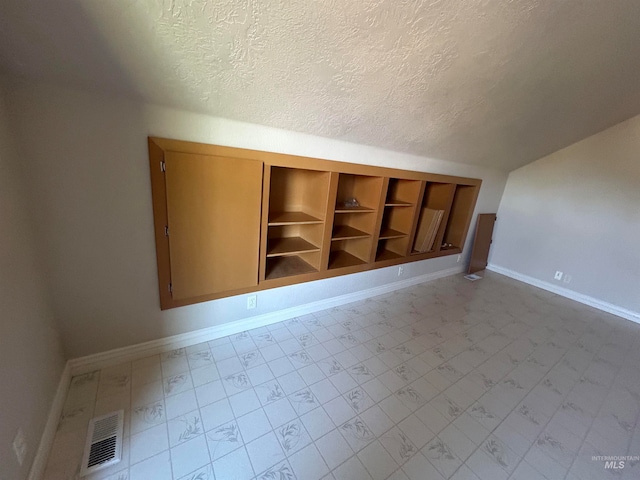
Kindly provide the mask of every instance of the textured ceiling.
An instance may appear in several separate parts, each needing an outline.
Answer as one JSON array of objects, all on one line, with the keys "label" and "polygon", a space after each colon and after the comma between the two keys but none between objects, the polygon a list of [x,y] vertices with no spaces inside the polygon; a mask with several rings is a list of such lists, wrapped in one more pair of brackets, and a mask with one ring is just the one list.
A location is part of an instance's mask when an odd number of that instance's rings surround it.
[{"label": "textured ceiling", "polygon": [[513,169],[632,116],[640,112],[640,0],[492,0],[364,0],[358,1],[318,0],[57,0],[3,0],[0,6],[0,66],[6,73],[137,95],[152,102],[250,122],[465,163]]}]

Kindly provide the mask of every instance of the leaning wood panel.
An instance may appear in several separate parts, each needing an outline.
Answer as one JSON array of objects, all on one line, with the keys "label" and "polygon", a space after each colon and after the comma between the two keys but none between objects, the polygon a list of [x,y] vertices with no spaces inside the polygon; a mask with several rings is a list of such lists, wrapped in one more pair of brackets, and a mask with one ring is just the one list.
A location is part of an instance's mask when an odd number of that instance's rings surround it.
[{"label": "leaning wood panel", "polygon": [[478,188],[471,186],[461,185],[457,185],[449,216],[449,219],[444,237],[444,242],[455,247],[463,247],[471,220],[478,193]]},{"label": "leaning wood panel", "polygon": [[257,285],[258,279],[262,169],[261,163],[256,161],[201,155],[167,152],[165,156],[170,258],[171,268],[172,298],[178,300],[214,293],[228,291]]},{"label": "leaning wood panel", "polygon": [[496,218],[496,213],[480,214],[477,217],[477,223],[470,261],[467,273],[471,274],[485,269],[487,265],[490,248],[492,241],[492,235]]},{"label": "leaning wood panel", "polygon": [[334,207],[336,203],[339,180],[339,174],[335,172],[331,172],[329,175],[329,189],[325,206],[325,221],[321,248],[320,265],[320,272],[326,272],[328,268],[330,254],[331,252],[331,239],[334,226]]}]

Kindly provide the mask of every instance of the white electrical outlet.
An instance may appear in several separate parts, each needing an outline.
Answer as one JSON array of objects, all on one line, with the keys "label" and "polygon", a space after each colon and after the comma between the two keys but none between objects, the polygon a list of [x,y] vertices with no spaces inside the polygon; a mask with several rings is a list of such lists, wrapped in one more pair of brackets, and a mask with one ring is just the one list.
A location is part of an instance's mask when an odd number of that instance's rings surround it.
[{"label": "white electrical outlet", "polygon": [[19,464],[22,465],[24,461],[27,451],[27,443],[26,438],[23,431],[20,426],[13,441],[13,449]]},{"label": "white electrical outlet", "polygon": [[461,261],[462,257],[463,256],[459,255],[457,257],[457,262],[459,263]]},{"label": "white electrical outlet", "polygon": [[257,295],[251,295],[247,297],[247,309],[255,309],[257,306]]},{"label": "white electrical outlet", "polygon": [[404,267],[403,266],[399,266],[398,271],[398,276],[402,276],[404,271]]},{"label": "white electrical outlet", "polygon": [[559,271],[556,271],[555,276],[554,274],[554,279],[559,281],[562,280],[563,272]]},{"label": "white electrical outlet", "polygon": [[567,284],[571,283],[572,277],[571,275],[567,274],[565,274],[563,280],[563,282]]}]

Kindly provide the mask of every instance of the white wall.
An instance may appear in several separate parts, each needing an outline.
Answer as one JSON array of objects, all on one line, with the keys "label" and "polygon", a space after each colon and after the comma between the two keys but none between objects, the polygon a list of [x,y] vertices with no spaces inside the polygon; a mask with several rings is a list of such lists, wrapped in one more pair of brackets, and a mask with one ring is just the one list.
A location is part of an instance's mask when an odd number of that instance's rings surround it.
[{"label": "white wall", "polygon": [[[25,170],[32,182],[33,210],[38,223],[38,236],[45,250],[56,315],[60,324],[67,354],[74,357],[216,325],[247,317],[245,296],[239,296],[161,312],[159,307],[146,136],[151,135],[359,163],[483,178],[477,212],[496,212],[507,175],[501,171],[411,156],[343,142],[142,104],[134,100],[95,95],[48,86],[15,83],[9,108],[18,121],[19,138],[26,154]],[[397,280],[396,269],[386,269],[258,293],[258,308],[251,314],[261,314],[371,287]],[[457,266],[454,256],[406,266],[405,278]]]},{"label": "white wall", "polygon": [[[64,360],[57,333],[54,326],[53,313],[46,288],[41,262],[34,246],[32,226],[27,214],[24,188],[17,170],[17,164],[20,159],[13,143],[5,107],[4,88],[0,83],[0,393],[0,478],[17,480],[26,478],[41,436],[49,410],[64,364]],[[28,447],[26,460],[20,468],[12,449],[12,442],[20,426],[26,435]]]},{"label": "white wall", "polygon": [[[554,284],[634,312],[640,312],[640,115],[509,173],[505,191],[499,208],[490,263],[537,279]],[[557,269],[571,276],[571,283],[556,282],[552,278]]]}]

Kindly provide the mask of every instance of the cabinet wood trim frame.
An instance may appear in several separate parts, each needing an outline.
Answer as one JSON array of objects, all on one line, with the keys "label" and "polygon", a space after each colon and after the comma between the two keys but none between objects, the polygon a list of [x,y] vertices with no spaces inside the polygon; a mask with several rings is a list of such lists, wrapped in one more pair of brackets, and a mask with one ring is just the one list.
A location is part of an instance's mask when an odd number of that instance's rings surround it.
[{"label": "cabinet wood trim frame", "polygon": [[[478,179],[452,176],[303,157],[292,155],[213,145],[154,137],[148,137],[154,224],[160,305],[162,310],[242,294],[342,275],[354,273],[416,261],[461,253],[465,242],[482,181]],[[173,299],[170,291],[171,271],[169,239],[165,234],[165,228],[168,224],[165,177],[161,167],[166,152],[176,152],[244,159],[257,160],[263,163],[263,182],[258,286],[256,286],[180,300]],[[364,264],[332,269],[327,269],[333,220],[338,173],[382,177],[384,182],[376,219],[376,228],[372,236],[372,251],[369,259],[375,260],[376,249],[389,179],[394,178],[422,181],[409,238],[409,254],[413,243],[426,186],[428,182],[475,186],[470,209],[459,247],[440,250],[440,244],[445,231],[443,226],[434,251],[380,261],[372,261]],[[325,218],[319,271],[315,272],[265,280],[266,264],[266,231],[268,219],[270,167],[285,167],[330,172],[330,187]],[[450,201],[443,223],[447,220],[451,207]]]}]

